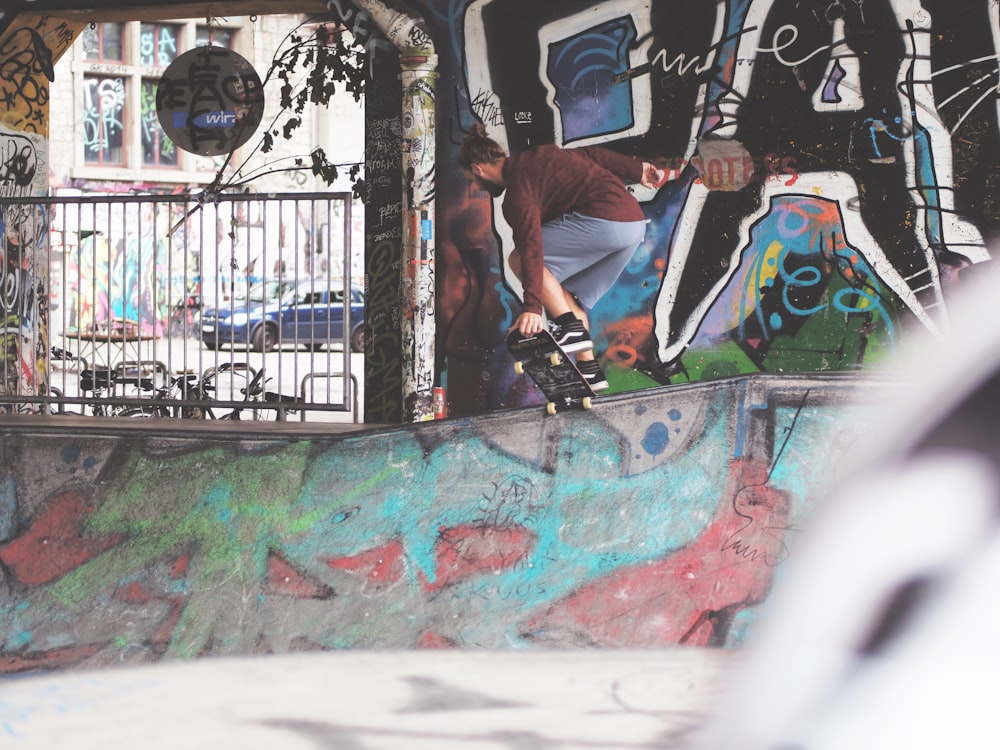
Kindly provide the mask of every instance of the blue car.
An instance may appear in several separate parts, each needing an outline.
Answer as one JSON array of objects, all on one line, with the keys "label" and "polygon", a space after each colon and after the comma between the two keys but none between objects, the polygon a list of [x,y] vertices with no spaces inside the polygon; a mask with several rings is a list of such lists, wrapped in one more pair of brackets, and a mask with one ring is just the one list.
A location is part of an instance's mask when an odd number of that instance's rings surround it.
[{"label": "blue car", "polygon": [[[330,287],[322,280],[308,279],[300,282],[278,299],[265,299],[269,294],[248,294],[247,299],[230,306],[203,312],[200,323],[201,340],[208,349],[216,349],[222,346],[245,345],[259,352],[268,352],[280,345],[304,345],[316,351],[326,345],[344,342],[345,324],[344,290],[341,286]],[[353,352],[361,352],[364,348],[364,301],[362,292],[352,289],[348,315],[347,339]]]}]

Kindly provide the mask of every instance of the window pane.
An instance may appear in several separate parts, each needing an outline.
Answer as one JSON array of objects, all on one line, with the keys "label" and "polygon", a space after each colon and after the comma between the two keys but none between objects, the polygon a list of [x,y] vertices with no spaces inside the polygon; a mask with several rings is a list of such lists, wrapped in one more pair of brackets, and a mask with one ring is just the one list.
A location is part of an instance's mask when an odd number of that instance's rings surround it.
[{"label": "window pane", "polygon": [[122,45],[123,25],[119,23],[101,23],[93,27],[87,26],[82,35],[84,56],[85,60],[99,60],[119,62],[123,61],[123,50]]},{"label": "window pane", "polygon": [[83,123],[85,159],[87,163],[117,165],[123,164],[125,84],[123,79],[119,77],[85,76],[84,81],[84,102]]},{"label": "window pane", "polygon": [[215,29],[205,26],[198,26],[196,30],[196,46],[217,46],[232,49],[233,35],[233,31],[228,29]]},{"label": "window pane", "polygon": [[110,61],[121,61],[124,59],[122,42],[123,32],[123,25],[118,23],[101,23],[102,35],[102,59]]},{"label": "window pane", "polygon": [[140,27],[140,65],[149,67],[156,66],[167,66],[177,57],[179,28],[177,25],[142,23]]},{"label": "window pane", "polygon": [[82,35],[82,42],[84,59],[89,60],[99,59],[100,53],[100,36],[97,27],[88,26],[84,28]]},{"label": "window pane", "polygon": [[143,79],[142,83],[141,104],[142,108],[141,117],[143,162],[144,166],[167,167],[178,167],[178,151],[175,145],[163,131],[156,112],[156,95],[157,81],[153,79]]}]

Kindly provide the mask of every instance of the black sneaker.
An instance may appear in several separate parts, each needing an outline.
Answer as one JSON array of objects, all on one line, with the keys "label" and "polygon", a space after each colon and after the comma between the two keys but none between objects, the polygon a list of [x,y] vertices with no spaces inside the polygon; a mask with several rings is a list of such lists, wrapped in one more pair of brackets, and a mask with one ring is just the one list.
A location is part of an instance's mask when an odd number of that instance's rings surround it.
[{"label": "black sneaker", "polygon": [[593,349],[593,343],[588,332],[581,321],[577,318],[573,317],[571,321],[560,323],[553,321],[549,324],[552,335],[558,345],[567,353],[574,353]]},{"label": "black sneaker", "polygon": [[604,375],[597,362],[593,360],[581,361],[578,360],[576,364],[579,370],[592,389],[596,392],[609,388],[609,384]]}]

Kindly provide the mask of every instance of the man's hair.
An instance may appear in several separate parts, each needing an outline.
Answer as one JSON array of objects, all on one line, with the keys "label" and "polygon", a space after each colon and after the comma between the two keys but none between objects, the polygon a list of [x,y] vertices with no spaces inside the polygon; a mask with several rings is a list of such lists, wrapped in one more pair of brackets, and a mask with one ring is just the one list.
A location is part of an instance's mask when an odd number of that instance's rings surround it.
[{"label": "man's hair", "polygon": [[461,169],[468,170],[474,164],[491,164],[507,156],[500,144],[487,136],[485,126],[477,122],[472,133],[461,143],[458,151],[457,160]]}]

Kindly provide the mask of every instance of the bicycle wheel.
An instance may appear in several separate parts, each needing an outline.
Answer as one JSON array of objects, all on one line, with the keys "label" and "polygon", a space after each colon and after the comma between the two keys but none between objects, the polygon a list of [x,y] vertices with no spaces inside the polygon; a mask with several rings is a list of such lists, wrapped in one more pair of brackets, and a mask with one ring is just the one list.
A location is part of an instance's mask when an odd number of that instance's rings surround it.
[{"label": "bicycle wheel", "polygon": [[154,418],[164,416],[168,416],[163,413],[163,407],[155,406],[134,406],[130,405],[112,409],[112,416],[118,417],[137,418]]},{"label": "bicycle wheel", "polygon": [[264,387],[266,380],[264,368],[255,372],[251,370],[252,376],[243,388],[239,388],[239,392],[242,396],[245,405],[238,406],[231,412],[225,415],[220,419],[251,421],[276,421],[277,411],[269,406],[266,401]]}]

